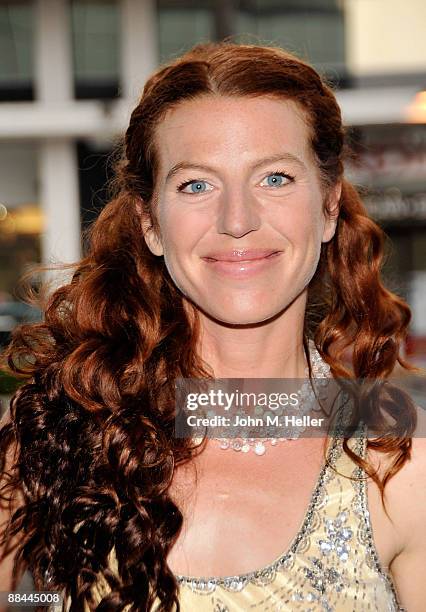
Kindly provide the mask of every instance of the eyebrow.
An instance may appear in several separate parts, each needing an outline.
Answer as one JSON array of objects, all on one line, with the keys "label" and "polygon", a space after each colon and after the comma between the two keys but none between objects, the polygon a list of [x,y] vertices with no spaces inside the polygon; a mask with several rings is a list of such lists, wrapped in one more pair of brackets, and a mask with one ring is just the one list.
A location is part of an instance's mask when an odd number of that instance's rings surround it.
[{"label": "eyebrow", "polygon": [[[282,161],[290,162],[296,164],[303,170],[307,169],[305,164],[299,157],[287,152],[282,153],[278,153],[274,155],[263,158],[255,162],[251,167],[252,171],[264,165],[271,163]],[[180,171],[183,170],[193,169],[202,171],[215,172],[215,168],[205,165],[203,165],[186,161],[182,161],[174,165],[167,174],[165,181],[166,183],[175,175]]]}]

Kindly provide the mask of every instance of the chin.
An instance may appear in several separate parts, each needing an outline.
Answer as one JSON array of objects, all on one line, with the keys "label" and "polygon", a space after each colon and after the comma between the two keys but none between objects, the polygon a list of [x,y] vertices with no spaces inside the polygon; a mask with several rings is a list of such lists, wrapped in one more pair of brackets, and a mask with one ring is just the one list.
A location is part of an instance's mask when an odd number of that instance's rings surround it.
[{"label": "chin", "polygon": [[284,309],[261,309],[257,308],[247,309],[230,308],[226,310],[219,309],[213,310],[210,308],[203,311],[208,317],[226,325],[239,326],[260,324],[273,319],[281,313]]}]

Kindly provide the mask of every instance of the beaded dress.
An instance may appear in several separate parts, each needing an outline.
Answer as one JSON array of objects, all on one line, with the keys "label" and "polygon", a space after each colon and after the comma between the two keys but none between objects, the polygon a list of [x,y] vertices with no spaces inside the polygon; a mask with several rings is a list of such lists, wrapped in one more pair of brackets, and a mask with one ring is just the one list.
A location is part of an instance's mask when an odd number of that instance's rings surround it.
[{"label": "beaded dress", "polygon": [[[176,576],[180,587],[179,599],[182,612],[245,612],[251,610],[266,612],[278,611],[287,612],[299,611],[308,612],[402,612],[390,573],[380,564],[372,533],[367,500],[367,482],[363,470],[354,463],[343,450],[341,436],[328,439],[327,458],[321,470],[302,524],[288,549],[269,565],[253,572],[220,578]],[[365,427],[349,440],[349,446],[361,457],[365,457],[367,441]],[[93,590],[95,601],[99,602],[109,589],[102,577]],[[117,564],[113,548],[110,557],[112,570],[117,572]]]}]

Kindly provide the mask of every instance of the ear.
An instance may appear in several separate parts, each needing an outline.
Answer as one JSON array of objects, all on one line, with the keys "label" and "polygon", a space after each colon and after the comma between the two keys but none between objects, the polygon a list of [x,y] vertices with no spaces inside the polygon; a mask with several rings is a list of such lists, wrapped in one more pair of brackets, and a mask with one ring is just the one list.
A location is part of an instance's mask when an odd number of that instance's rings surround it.
[{"label": "ear", "polygon": [[324,213],[326,218],[325,221],[322,242],[329,242],[333,237],[336,230],[339,213],[339,206],[342,188],[342,184],[340,181],[329,190],[327,198],[328,200],[328,210]]},{"label": "ear", "polygon": [[145,212],[143,210],[141,203],[137,201],[136,206],[137,213],[140,218],[141,226],[143,235],[146,243],[149,249],[154,255],[158,256],[162,256],[164,251],[163,250],[161,239],[159,235],[154,228],[150,216]]}]

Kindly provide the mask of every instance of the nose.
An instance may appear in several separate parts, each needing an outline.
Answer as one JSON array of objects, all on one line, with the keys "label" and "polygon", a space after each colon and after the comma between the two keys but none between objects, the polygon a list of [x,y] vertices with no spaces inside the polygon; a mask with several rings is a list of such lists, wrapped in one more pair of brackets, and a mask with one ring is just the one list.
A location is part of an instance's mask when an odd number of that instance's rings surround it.
[{"label": "nose", "polygon": [[217,221],[217,231],[221,234],[227,234],[237,238],[241,237],[252,231],[259,229],[261,225],[261,219],[256,200],[247,190],[239,188],[235,188],[228,190],[223,194],[223,200],[221,203]]}]

